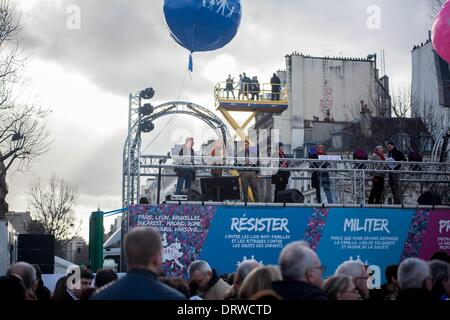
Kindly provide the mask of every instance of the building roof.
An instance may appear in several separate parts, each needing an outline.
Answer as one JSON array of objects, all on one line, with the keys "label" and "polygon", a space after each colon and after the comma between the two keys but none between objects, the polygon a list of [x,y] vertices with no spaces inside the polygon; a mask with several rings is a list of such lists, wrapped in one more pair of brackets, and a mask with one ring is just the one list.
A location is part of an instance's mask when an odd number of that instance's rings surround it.
[{"label": "building roof", "polygon": [[414,51],[423,47],[424,46],[425,46],[431,42],[431,41],[429,38],[427,41],[420,43],[422,44],[416,45],[414,46],[412,50],[413,51]]},{"label": "building roof", "polygon": [[28,232],[28,226],[32,220],[30,212],[10,212],[6,215],[7,221],[11,224],[18,234],[27,234]]},{"label": "building roof", "polygon": [[373,62],[375,61],[367,58],[343,57],[332,57],[326,56],[322,57],[307,55],[306,55],[302,53],[294,52],[291,54],[287,54],[286,57],[298,56],[301,57],[313,59],[319,59],[334,60],[347,61],[366,62]]}]

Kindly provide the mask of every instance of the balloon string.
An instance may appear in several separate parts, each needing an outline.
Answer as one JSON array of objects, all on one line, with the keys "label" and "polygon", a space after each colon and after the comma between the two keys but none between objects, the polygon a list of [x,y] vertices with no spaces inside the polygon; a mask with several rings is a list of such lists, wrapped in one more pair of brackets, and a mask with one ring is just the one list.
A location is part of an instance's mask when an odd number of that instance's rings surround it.
[{"label": "balloon string", "polygon": [[178,97],[178,101],[180,101],[181,96],[184,89],[185,84],[187,75],[188,74],[188,70],[186,70],[183,81],[182,80],[182,85],[181,85]]}]

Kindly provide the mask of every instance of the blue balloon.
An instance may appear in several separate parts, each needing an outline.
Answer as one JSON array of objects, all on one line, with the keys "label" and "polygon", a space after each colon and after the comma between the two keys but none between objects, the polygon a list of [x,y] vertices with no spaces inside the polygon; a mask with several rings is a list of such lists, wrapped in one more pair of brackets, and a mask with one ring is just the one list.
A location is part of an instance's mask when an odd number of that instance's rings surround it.
[{"label": "blue balloon", "polygon": [[[164,11],[165,19],[173,39],[180,45],[188,50],[192,53],[197,52],[213,51],[221,48],[228,44],[236,35],[241,21],[241,5],[240,0],[164,0]],[[190,57],[190,68],[192,65],[192,61]]]}]

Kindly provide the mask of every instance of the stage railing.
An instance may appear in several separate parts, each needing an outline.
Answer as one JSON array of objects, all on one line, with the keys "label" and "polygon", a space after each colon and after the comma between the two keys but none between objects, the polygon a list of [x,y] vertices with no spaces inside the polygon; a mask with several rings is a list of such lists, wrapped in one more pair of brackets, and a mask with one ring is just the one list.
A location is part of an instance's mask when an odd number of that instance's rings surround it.
[{"label": "stage railing", "polygon": [[[146,177],[172,178],[176,177],[174,169],[179,168],[189,168],[197,171],[197,178],[211,177],[211,169],[222,169],[224,176],[233,175],[242,170],[257,170],[260,179],[268,179],[279,170],[290,172],[295,188],[307,191],[312,172],[327,172],[331,183],[331,189],[335,198],[335,202],[346,204],[366,204],[374,174],[383,175],[388,178],[390,174],[398,174],[404,191],[409,190],[413,193],[418,194],[435,186],[442,188],[450,188],[450,163],[420,162],[401,162],[389,163],[385,161],[335,160],[300,159],[285,159],[253,157],[249,158],[240,157],[226,158],[203,156],[188,157],[178,156],[174,157],[166,156],[142,155],[140,166],[141,176]],[[279,168],[280,161],[286,162],[287,168]],[[398,170],[393,170],[394,166]]]}]

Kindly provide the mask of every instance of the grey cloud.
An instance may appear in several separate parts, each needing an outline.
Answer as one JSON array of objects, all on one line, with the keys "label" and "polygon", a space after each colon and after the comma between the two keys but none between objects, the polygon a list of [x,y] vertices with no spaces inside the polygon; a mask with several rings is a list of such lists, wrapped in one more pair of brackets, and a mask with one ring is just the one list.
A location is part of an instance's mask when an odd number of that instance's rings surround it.
[{"label": "grey cloud", "polygon": [[[157,88],[161,98],[169,100],[177,98],[178,87],[186,69],[188,53],[173,42],[168,34],[162,11],[162,0],[153,1],[137,0],[130,1],[116,0],[62,0],[59,9],[48,5],[45,1],[27,16],[26,42],[35,54],[82,73],[101,88],[122,95],[151,84]],[[336,55],[342,52],[349,56],[364,56],[369,53],[384,48],[390,65],[395,73],[408,72],[410,50],[413,45],[426,37],[425,7],[423,0],[404,0],[400,1],[380,0],[339,1],[327,0],[305,0],[301,1],[287,0],[246,0],[244,4],[242,25],[238,35],[231,44],[218,52],[197,54],[195,58],[196,73],[194,82],[188,83],[188,88],[194,95],[211,91],[211,83],[200,75],[203,67],[219,53],[231,55],[237,60],[240,68],[259,69],[266,73],[284,65],[284,55],[296,50],[321,56],[324,43]],[[382,15],[382,30],[369,31],[366,26],[367,15],[365,10],[372,4],[379,5]],[[67,6],[75,4],[81,8],[82,30],[70,30],[66,28]],[[404,58],[398,60],[396,52],[401,52]],[[217,75],[218,82],[225,75]]]}]

